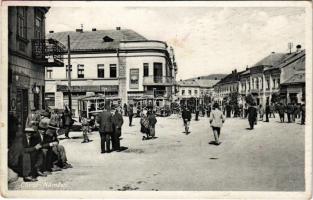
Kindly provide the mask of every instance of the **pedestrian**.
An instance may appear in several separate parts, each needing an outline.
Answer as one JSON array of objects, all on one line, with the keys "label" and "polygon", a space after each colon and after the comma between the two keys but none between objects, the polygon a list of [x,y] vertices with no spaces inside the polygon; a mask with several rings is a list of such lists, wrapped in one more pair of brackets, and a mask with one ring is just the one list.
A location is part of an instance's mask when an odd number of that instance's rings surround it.
[{"label": "pedestrian", "polygon": [[227,103],[225,108],[226,110],[226,117],[229,118],[231,117],[231,113],[232,109],[231,105],[228,104],[230,103]]},{"label": "pedestrian", "polygon": [[101,153],[109,153],[111,152],[110,143],[111,136],[113,131],[112,116],[111,112],[107,109],[109,109],[109,105],[105,105],[105,109],[97,116],[97,121],[99,125],[99,131],[101,139]]},{"label": "pedestrian", "polygon": [[157,120],[155,114],[151,109],[148,113],[149,129],[150,135],[152,139],[153,139],[157,138],[155,136],[155,126],[157,122]]},{"label": "pedestrian", "polygon": [[63,114],[63,123],[64,123],[63,125],[65,137],[66,139],[70,139],[69,135],[70,129],[73,123],[71,113],[67,107],[66,107]]},{"label": "pedestrian", "polygon": [[182,117],[185,129],[186,136],[187,135],[190,133],[189,130],[190,123],[191,119],[191,111],[187,108],[189,107],[184,107],[182,113]]},{"label": "pedestrian", "polygon": [[124,110],[124,116],[127,116],[127,111],[128,113],[127,108],[127,104],[125,102],[123,106]]},{"label": "pedestrian", "polygon": [[132,121],[134,113],[133,107],[132,103],[129,107],[128,113],[129,119],[129,126],[132,126]]},{"label": "pedestrian", "polygon": [[271,103],[270,106],[270,117],[274,116],[272,117],[275,118],[275,108],[274,103]]},{"label": "pedestrian", "polygon": [[142,134],[146,134],[146,136],[144,136],[143,135],[142,140],[145,140],[150,139],[150,135],[149,122],[147,115],[147,111],[145,110],[143,110],[140,115],[141,115],[140,123],[141,127],[141,129],[140,130]]},{"label": "pedestrian", "polygon": [[301,125],[304,125],[305,123],[305,104],[304,102],[301,106]]},{"label": "pedestrian", "polygon": [[210,117],[211,109],[211,104],[208,104],[207,107],[207,117]]},{"label": "pedestrian", "polygon": [[291,123],[292,117],[293,111],[294,113],[294,108],[291,103],[288,103],[286,110],[287,112],[288,123]]},{"label": "pedestrian", "polygon": [[197,107],[195,111],[195,121],[199,121],[199,108]]},{"label": "pedestrian", "polygon": [[278,111],[281,123],[284,123],[285,107],[283,104],[284,103],[279,103],[278,107]]},{"label": "pedestrian", "polygon": [[122,132],[123,118],[121,113],[122,111],[119,107],[115,112],[113,116],[112,117],[113,130],[112,141],[112,146],[114,151],[120,151],[120,139]]},{"label": "pedestrian", "polygon": [[90,142],[89,138],[88,137],[88,133],[90,132],[89,121],[87,117],[86,118],[86,114],[82,115],[81,118],[82,129],[83,135],[83,139],[82,143],[86,143]]},{"label": "pedestrian", "polygon": [[218,145],[220,145],[221,144],[220,139],[219,141],[222,126],[225,121],[225,117],[219,107],[218,103],[214,103],[213,107],[213,111],[211,112],[210,119],[210,125],[212,128],[215,140],[215,144]]},{"label": "pedestrian", "polygon": [[257,118],[257,108],[254,106],[257,105],[253,102],[249,107],[247,111],[249,124],[250,126],[250,130],[254,129],[255,122]]},{"label": "pedestrian", "polygon": [[32,106],[31,111],[27,118],[25,127],[28,128],[32,128],[35,132],[38,131],[39,121],[40,123],[40,114],[37,113],[35,108],[33,107]]},{"label": "pedestrian", "polygon": [[263,121],[264,113],[264,109],[261,103],[259,106],[259,112],[260,120]]},{"label": "pedestrian", "polygon": [[266,117],[266,121],[264,122],[269,122],[269,118],[271,111],[271,109],[268,100],[266,103],[265,111]]}]

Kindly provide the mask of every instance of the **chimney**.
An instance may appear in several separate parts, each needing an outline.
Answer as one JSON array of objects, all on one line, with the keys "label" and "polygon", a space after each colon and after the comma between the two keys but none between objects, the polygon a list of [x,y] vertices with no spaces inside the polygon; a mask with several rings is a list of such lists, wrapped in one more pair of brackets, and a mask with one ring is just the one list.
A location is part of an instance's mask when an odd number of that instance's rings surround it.
[{"label": "chimney", "polygon": [[248,64],[246,67],[246,70],[249,70]]},{"label": "chimney", "polygon": [[97,31],[97,29],[96,28],[92,28],[92,31]]},{"label": "chimney", "polygon": [[81,29],[76,29],[76,33],[77,32],[83,33],[83,30]]},{"label": "chimney", "polygon": [[299,53],[301,50],[301,45],[299,43],[296,47],[296,53]]},{"label": "chimney", "polygon": [[52,30],[50,30],[49,33],[54,33],[54,31]]},{"label": "chimney", "polygon": [[121,30],[121,27],[116,27],[116,30]]}]

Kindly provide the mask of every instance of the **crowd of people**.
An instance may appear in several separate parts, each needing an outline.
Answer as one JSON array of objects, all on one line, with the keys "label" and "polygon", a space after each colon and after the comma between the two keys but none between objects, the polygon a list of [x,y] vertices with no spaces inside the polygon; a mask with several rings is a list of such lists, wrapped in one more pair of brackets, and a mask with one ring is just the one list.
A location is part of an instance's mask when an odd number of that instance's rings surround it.
[{"label": "crowd of people", "polygon": [[72,124],[71,112],[66,108],[63,113],[58,113],[57,110],[50,110],[40,111],[33,108],[27,118],[25,126],[10,112],[8,121],[10,122],[9,131],[8,148],[9,146],[8,157],[8,164],[9,168],[22,177],[25,182],[31,182],[38,181],[37,176],[46,177],[54,172],[73,167],[68,163],[65,148],[59,142],[58,136],[62,131],[68,138],[69,131]]}]

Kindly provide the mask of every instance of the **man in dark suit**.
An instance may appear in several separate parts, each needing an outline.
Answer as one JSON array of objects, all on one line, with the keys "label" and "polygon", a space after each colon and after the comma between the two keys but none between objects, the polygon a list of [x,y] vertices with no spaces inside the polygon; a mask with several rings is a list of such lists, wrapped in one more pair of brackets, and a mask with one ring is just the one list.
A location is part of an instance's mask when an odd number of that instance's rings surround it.
[{"label": "man in dark suit", "polygon": [[39,144],[32,146],[31,142],[31,138],[34,131],[33,129],[27,128],[24,135],[23,131],[22,126],[20,123],[18,126],[18,131],[20,136],[16,139],[9,150],[8,155],[8,166],[23,177],[24,182],[33,182],[38,180],[35,178],[36,174],[34,174],[34,164],[36,161],[36,154],[41,147],[41,145]]},{"label": "man in dark suit", "polygon": [[129,126],[132,126],[132,121],[134,113],[133,110],[133,105],[130,105],[128,112],[129,120]]},{"label": "man in dark suit", "polygon": [[101,153],[110,153],[110,138],[112,134],[113,130],[112,123],[112,115],[110,111],[109,112],[109,108],[106,104],[105,108],[102,113],[100,113],[97,117],[97,121],[99,125],[99,131],[101,139]]},{"label": "man in dark suit", "polygon": [[121,112],[122,112],[121,109],[117,108],[114,115],[113,115],[112,119],[113,127],[112,142],[112,146],[114,151],[120,151],[120,141],[121,131],[123,123],[123,118]]},{"label": "man in dark suit", "polygon": [[255,107],[256,105],[256,103],[252,103],[251,107],[250,105],[247,112],[248,114],[248,119],[250,127],[251,130],[255,128],[254,127],[257,117],[257,108]]}]

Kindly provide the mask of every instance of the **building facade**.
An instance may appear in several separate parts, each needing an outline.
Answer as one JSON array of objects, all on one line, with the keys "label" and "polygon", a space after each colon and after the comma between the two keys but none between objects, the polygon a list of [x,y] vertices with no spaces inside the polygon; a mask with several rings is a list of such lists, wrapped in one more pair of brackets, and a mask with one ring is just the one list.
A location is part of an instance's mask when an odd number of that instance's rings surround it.
[{"label": "building facade", "polygon": [[8,41],[8,50],[9,54],[8,67],[8,112],[16,116],[20,123],[25,124],[28,113],[32,108],[39,109],[45,109],[45,66],[50,65],[58,65],[62,64],[62,57],[54,53],[62,48],[63,45],[54,40],[49,41],[45,40],[45,16],[49,9],[46,7],[8,7],[8,30],[9,34]]},{"label": "building facade", "polygon": [[214,94],[213,98],[215,102],[217,102],[221,105],[225,102],[229,101],[228,100],[228,97],[233,93],[238,93],[239,91],[240,81],[239,77],[242,72],[237,72],[237,70],[233,70],[231,74],[228,75],[223,78],[217,83],[214,86]]},{"label": "building facade", "polygon": [[[173,94],[177,69],[173,50],[168,48],[166,42],[152,40],[148,40],[134,31],[117,27],[115,30],[100,30],[84,31],[79,29],[74,32],[49,33],[48,38],[57,39],[65,43],[67,42],[67,36],[70,35],[71,61],[71,85],[73,109],[77,109],[78,100],[91,92],[97,94],[103,94],[107,96],[120,98],[121,104],[128,103],[132,103],[132,100],[143,96],[156,97],[162,97],[166,99],[171,100]],[[67,55],[64,53],[64,59],[65,65],[61,67],[52,67],[46,69],[46,93],[52,106],[56,104],[56,93],[63,93],[63,104],[68,104],[68,90],[67,86],[68,82],[68,64]]]},{"label": "building facade", "polygon": [[279,101],[285,103],[300,103],[304,100],[305,88],[305,50],[301,50],[301,46],[299,44],[296,51],[291,53],[273,53],[267,56],[252,66],[239,73],[239,76],[234,75],[234,71],[214,86],[215,98],[220,104],[225,99],[233,92],[238,92],[239,96],[239,104],[245,104],[245,96],[251,95],[255,98],[257,105]]},{"label": "building facade", "polygon": [[200,105],[205,105],[212,102],[211,101],[214,95],[214,91],[213,86],[220,80],[216,79],[210,80],[211,79],[206,79],[199,77],[199,78],[184,80],[177,82],[177,90],[176,97],[180,104],[187,105],[193,104]]}]

